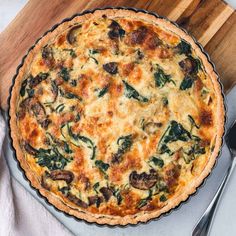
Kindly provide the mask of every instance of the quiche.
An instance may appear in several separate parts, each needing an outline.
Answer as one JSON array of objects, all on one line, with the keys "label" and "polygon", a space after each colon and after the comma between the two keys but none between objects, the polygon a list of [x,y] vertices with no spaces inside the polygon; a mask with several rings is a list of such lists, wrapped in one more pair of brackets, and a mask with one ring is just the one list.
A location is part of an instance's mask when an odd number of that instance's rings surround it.
[{"label": "quiche", "polygon": [[212,65],[200,48],[189,35],[168,20],[149,14],[137,11],[121,9],[103,9],[80,15],[60,24],[40,39],[27,55],[15,78],[10,99],[10,121],[11,135],[18,160],[32,186],[53,205],[62,211],[80,219],[101,224],[118,225],[135,224],[155,218],[177,206],[191,195],[211,171],[220,150],[224,128],[225,113],[221,88]]}]

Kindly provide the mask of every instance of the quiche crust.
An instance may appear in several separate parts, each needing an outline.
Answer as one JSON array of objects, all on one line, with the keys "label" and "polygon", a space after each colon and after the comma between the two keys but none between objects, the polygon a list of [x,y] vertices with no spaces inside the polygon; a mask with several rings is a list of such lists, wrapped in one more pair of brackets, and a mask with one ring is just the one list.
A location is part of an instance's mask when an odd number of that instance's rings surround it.
[{"label": "quiche crust", "polygon": [[[11,93],[9,114],[10,116],[10,132],[14,149],[16,150],[16,155],[21,167],[24,171],[27,178],[33,187],[39,191],[41,195],[45,197],[56,208],[77,218],[85,220],[88,222],[95,222],[99,224],[119,225],[136,224],[139,222],[146,222],[151,219],[156,218],[174,208],[182,202],[186,200],[189,196],[195,192],[197,188],[210,173],[215,163],[222,144],[222,139],[224,132],[225,112],[222,94],[221,87],[218,81],[218,77],[206,56],[196,44],[192,38],[182,30],[167,20],[148,14],[141,12],[135,12],[131,10],[119,9],[105,9],[101,10],[96,10],[92,13],[88,13],[75,17],[71,20],[61,24],[51,32],[49,32],[39,40],[33,48],[29,52],[24,60],[23,64],[20,68],[14,82]],[[216,103],[215,112],[217,122],[214,127],[217,132],[214,149],[200,175],[195,177],[193,181],[185,187],[183,191],[173,198],[165,205],[161,208],[150,211],[141,210],[133,215],[120,216],[103,214],[94,214],[84,209],[70,206],[54,193],[42,187],[38,178],[30,167],[24,155],[24,152],[20,144],[20,136],[17,125],[17,107],[21,85],[25,74],[27,73],[28,67],[34,58],[40,51],[42,47],[55,38],[70,27],[78,23],[82,23],[89,20],[101,18],[104,14],[109,18],[113,19],[118,17],[144,21],[154,25],[158,25],[167,29],[180,37],[190,44],[197,57],[200,58],[207,74],[211,80],[216,98]]]}]

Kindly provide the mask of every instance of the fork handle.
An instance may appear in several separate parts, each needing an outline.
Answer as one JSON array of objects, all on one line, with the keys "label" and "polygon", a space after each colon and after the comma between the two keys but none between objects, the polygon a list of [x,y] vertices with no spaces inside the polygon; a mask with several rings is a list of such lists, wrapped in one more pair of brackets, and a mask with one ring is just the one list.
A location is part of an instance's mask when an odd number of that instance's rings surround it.
[{"label": "fork handle", "polygon": [[227,183],[228,183],[229,178],[233,172],[236,162],[235,160],[236,158],[232,158],[232,160],[222,181],[222,182],[218,188],[216,193],[214,197],[202,216],[199,221],[195,227],[193,231],[192,236],[207,236],[209,233],[211,226],[212,221],[214,217],[217,207]]}]

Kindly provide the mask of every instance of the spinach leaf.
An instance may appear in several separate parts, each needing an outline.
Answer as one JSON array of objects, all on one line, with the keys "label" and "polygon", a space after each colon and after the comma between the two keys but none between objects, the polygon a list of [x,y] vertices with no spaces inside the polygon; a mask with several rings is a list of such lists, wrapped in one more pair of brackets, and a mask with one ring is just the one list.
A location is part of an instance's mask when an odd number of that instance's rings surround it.
[{"label": "spinach leaf", "polygon": [[190,132],[189,132],[179,123],[175,121],[171,121],[168,127],[162,137],[158,145],[158,148],[161,154],[166,153],[167,153],[170,155],[172,155],[173,154],[166,144],[169,143],[179,140],[184,141],[184,142],[192,139]]},{"label": "spinach leaf", "polygon": [[205,154],[206,152],[205,147],[201,145],[201,140],[200,138],[196,136],[192,136],[192,138],[195,142],[192,145],[188,150],[184,149],[182,151],[183,157],[186,164],[188,164],[193,160],[200,155]]},{"label": "spinach leaf", "polygon": [[28,82],[26,78],[22,83],[20,91],[20,95],[23,97],[25,94],[26,87]]},{"label": "spinach leaf", "polygon": [[99,64],[97,59],[92,56],[88,57],[90,58],[97,64]]},{"label": "spinach leaf", "polygon": [[94,49],[89,49],[89,58],[90,58],[97,64],[99,64],[98,60],[92,55],[97,54],[100,52],[98,50]]},{"label": "spinach leaf", "polygon": [[99,169],[102,169],[102,171],[107,171],[109,167],[109,164],[105,163],[101,160],[97,160],[96,159],[95,164]]},{"label": "spinach leaf", "polygon": [[61,89],[60,88],[60,93],[62,97],[69,99],[77,99],[81,101],[82,101],[82,98],[79,96],[73,93],[64,91]]},{"label": "spinach leaf", "polygon": [[63,111],[65,107],[65,105],[63,104],[59,104],[55,109],[56,113],[59,113]]},{"label": "spinach leaf", "polygon": [[167,199],[165,195],[164,194],[160,196],[160,201],[163,202],[167,201]]},{"label": "spinach leaf", "polygon": [[188,58],[190,58],[190,61],[191,59],[194,65],[194,70],[195,71],[191,72],[196,74],[199,70],[202,70],[202,68],[201,64],[200,59],[192,57],[193,56],[189,55]]},{"label": "spinach leaf", "polygon": [[74,50],[72,49],[63,49],[64,51],[68,51],[71,57],[74,58],[77,56]]},{"label": "spinach leaf", "polygon": [[40,148],[36,154],[37,162],[40,166],[46,167],[50,170],[64,169],[64,168],[67,164],[67,163],[71,161],[71,159],[69,159],[65,158],[61,153],[60,154],[57,148],[49,149],[44,149]]},{"label": "spinach leaf", "polygon": [[195,77],[188,75],[186,75],[182,81],[180,85],[180,90],[185,90],[191,88],[193,84],[196,79]]},{"label": "spinach leaf", "polygon": [[89,54],[93,54],[92,55],[100,53],[99,52],[99,51],[95,49],[89,49]]},{"label": "spinach leaf", "polygon": [[73,152],[70,148],[67,142],[64,141],[64,151],[69,154],[71,154]]},{"label": "spinach leaf", "polygon": [[108,179],[108,176],[106,172],[110,166],[109,164],[105,163],[101,160],[96,160],[95,162],[95,166],[103,173],[105,178]]},{"label": "spinach leaf", "polygon": [[159,180],[161,181],[158,181],[155,187],[156,187],[156,194],[160,192],[164,192],[168,193],[169,192],[168,187],[166,183],[166,182],[163,181],[163,180]]},{"label": "spinach leaf", "polygon": [[75,122],[81,121],[80,120],[81,118],[79,113],[77,113],[75,118]]},{"label": "spinach leaf", "polygon": [[149,201],[152,200],[152,194],[153,196],[152,190],[149,190],[148,196],[147,197],[140,200],[137,207],[139,209],[148,204]]},{"label": "spinach leaf", "polygon": [[117,200],[117,204],[120,205],[123,199],[121,195],[120,189],[118,188],[116,189],[114,189],[113,194],[114,198],[115,196]]},{"label": "spinach leaf", "polygon": [[26,89],[27,93],[29,98],[32,98],[34,96],[35,90],[33,89]]},{"label": "spinach leaf", "polygon": [[61,188],[58,187],[58,189],[63,195],[67,196],[70,190],[70,187],[69,186],[65,186]]},{"label": "spinach leaf", "polygon": [[[200,128],[196,123],[192,116],[190,115],[188,115],[188,118],[190,122],[192,127],[196,127],[198,130]],[[192,131],[192,128],[191,129]]]},{"label": "spinach leaf", "polygon": [[72,80],[71,79],[70,84],[72,87],[76,87],[77,85],[77,81],[76,80]]},{"label": "spinach leaf", "polygon": [[171,121],[169,127],[167,129],[167,133],[166,131],[164,138],[163,136],[163,141],[164,143],[173,142],[179,140],[183,141],[187,141],[191,139],[191,134],[179,123],[175,121]]},{"label": "spinach leaf", "polygon": [[118,138],[117,143],[120,147],[118,148],[123,150],[126,151],[131,147],[132,143],[132,135],[129,135],[125,136],[120,136],[122,137]]},{"label": "spinach leaf", "polygon": [[[75,140],[73,141],[72,139],[72,143],[76,146],[80,145],[75,142],[77,141],[81,141],[87,145],[87,149],[88,148],[92,150],[92,153],[90,158],[92,161],[95,157],[96,153],[96,147],[92,141],[92,140],[84,136],[82,136],[79,134],[74,134],[71,128],[67,122],[67,130],[70,137],[73,137],[71,138]],[[65,126],[61,127],[62,128]],[[64,134],[63,136],[65,137]]]},{"label": "spinach leaf", "polygon": [[163,70],[159,68],[158,68],[156,72],[154,74],[155,84],[156,86],[161,88],[164,87],[165,84],[171,82],[174,84],[176,83],[172,80],[170,75],[165,74]]},{"label": "spinach leaf", "polygon": [[79,139],[85,143],[86,143],[88,148],[91,149],[92,149],[92,154],[90,159],[93,160],[95,158],[96,148],[96,147],[92,141],[88,138],[84,136],[80,136],[79,134],[78,139]]},{"label": "spinach leaf", "polygon": [[100,185],[99,182],[96,182],[93,186],[94,191],[98,194],[99,193],[98,190],[97,190]]},{"label": "spinach leaf", "polygon": [[162,154],[166,153],[170,156],[171,156],[175,153],[173,152],[172,152],[166,144],[162,144],[162,146],[160,148],[160,154]]},{"label": "spinach leaf", "polygon": [[122,137],[118,138],[117,143],[119,145],[118,150],[112,157],[112,163],[120,163],[121,159],[122,161],[122,156],[130,149],[133,143],[132,136],[133,135],[128,135],[126,136],[120,136]]},{"label": "spinach leaf", "polygon": [[67,153],[67,154],[71,154],[73,152],[70,148],[67,142],[66,142],[62,140],[58,139],[51,134],[52,133],[46,132],[46,134],[48,138],[49,143],[53,146],[55,147],[56,146]]},{"label": "spinach leaf", "polygon": [[136,90],[130,85],[127,82],[123,80],[121,81],[124,83],[125,87],[125,96],[128,98],[132,98],[137,100],[141,102],[148,102],[148,98],[145,97],[139,94],[140,93]]},{"label": "spinach leaf", "polygon": [[64,81],[68,82],[70,78],[69,71],[66,67],[62,67],[61,72],[60,70],[59,75]]},{"label": "spinach leaf", "polygon": [[107,86],[106,86],[99,91],[98,96],[98,97],[102,97],[108,92],[109,86],[108,84]]},{"label": "spinach leaf", "polygon": [[176,46],[178,47],[176,47],[178,51],[180,54],[184,54],[187,55],[191,53],[191,46],[190,44],[183,40],[181,40],[181,42]]},{"label": "spinach leaf", "polygon": [[160,158],[158,158],[154,156],[152,156],[149,161],[150,162],[152,162],[155,166],[159,166],[161,169],[164,165],[164,161]]}]

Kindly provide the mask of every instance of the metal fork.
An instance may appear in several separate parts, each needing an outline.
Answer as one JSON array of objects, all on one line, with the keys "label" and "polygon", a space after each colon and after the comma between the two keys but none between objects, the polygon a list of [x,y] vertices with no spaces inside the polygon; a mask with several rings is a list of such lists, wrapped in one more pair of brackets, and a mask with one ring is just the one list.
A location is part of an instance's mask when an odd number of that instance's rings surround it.
[{"label": "metal fork", "polygon": [[223,192],[229,180],[231,175],[233,172],[236,162],[236,120],[234,123],[227,133],[226,138],[226,143],[230,151],[231,157],[231,161],[226,173],[214,197],[202,216],[192,232],[192,236],[205,236],[209,235],[210,230],[212,222],[213,219],[218,205],[221,198]]}]

